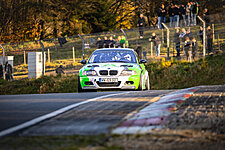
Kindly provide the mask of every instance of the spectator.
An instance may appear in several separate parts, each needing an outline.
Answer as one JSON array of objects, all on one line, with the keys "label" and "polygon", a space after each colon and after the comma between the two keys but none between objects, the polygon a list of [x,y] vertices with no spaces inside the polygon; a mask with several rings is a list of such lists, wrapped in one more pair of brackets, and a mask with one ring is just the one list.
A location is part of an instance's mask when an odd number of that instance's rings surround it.
[{"label": "spectator", "polygon": [[188,29],[185,36],[189,37],[190,41],[192,39],[192,35],[190,29]]},{"label": "spectator", "polygon": [[181,41],[184,42],[185,42],[186,31],[184,27],[183,29],[182,27],[181,32],[179,36],[180,39],[181,37]]},{"label": "spectator", "polygon": [[174,8],[174,17],[175,27],[179,27],[179,9],[178,5],[175,5]]},{"label": "spectator", "polygon": [[198,33],[196,34],[199,36],[201,40],[201,44],[203,44],[203,28],[204,27],[200,26],[200,29]]},{"label": "spectator", "polygon": [[143,51],[141,46],[140,43],[138,43],[137,48],[136,50],[135,50],[138,55],[139,59],[140,59],[144,58],[142,56]]},{"label": "spectator", "polygon": [[[123,48],[127,48],[128,46],[128,40],[127,43],[126,41],[126,37],[125,36],[121,36],[120,44]],[[126,43],[126,44],[125,45],[125,41]]]},{"label": "spectator", "polygon": [[207,8],[204,9],[203,17],[207,25],[208,24],[210,23],[209,15],[209,12]]},{"label": "spectator", "polygon": [[206,32],[207,40],[207,51],[209,55],[213,50],[213,33],[210,26],[208,26],[207,29],[207,34]]},{"label": "spectator", "polygon": [[63,66],[61,65],[55,70],[57,75],[60,75],[65,74],[63,70]]},{"label": "spectator", "polygon": [[12,67],[8,62],[8,60],[5,65],[5,70],[6,80],[8,81],[13,80],[13,76],[12,75],[13,72]]},{"label": "spectator", "polygon": [[166,12],[164,4],[162,4],[158,12],[158,28],[163,29],[161,28],[165,28],[162,26],[162,22],[166,23],[166,19],[165,15],[166,17]]},{"label": "spectator", "polygon": [[97,39],[96,45],[99,49],[102,48],[103,48],[103,42],[100,37]]},{"label": "spectator", "polygon": [[188,2],[186,6],[186,10],[187,22],[187,26],[190,26],[191,16],[191,4]]},{"label": "spectator", "polygon": [[180,26],[186,26],[187,22],[186,21],[186,10],[184,6],[185,5],[181,5],[180,7],[180,11],[182,18],[183,22],[182,20],[182,25]]},{"label": "spectator", "polygon": [[192,40],[192,59],[195,60],[195,57],[198,50],[198,43],[195,38],[195,36]]},{"label": "spectator", "polygon": [[156,32],[155,34],[153,31],[152,36],[149,40],[149,41],[154,43],[155,48],[156,56],[160,56],[160,51],[161,41],[157,35],[156,36]]},{"label": "spectator", "polygon": [[173,26],[174,16],[174,6],[172,2],[169,7],[168,11],[170,22],[170,28],[174,27]]},{"label": "spectator", "polygon": [[1,63],[0,64],[0,78],[3,78],[3,67]]},{"label": "spectator", "polygon": [[191,11],[192,15],[191,18],[192,16],[192,24],[195,25],[196,25],[197,9],[197,5],[194,1],[192,4],[192,13]]},{"label": "spectator", "polygon": [[103,47],[105,48],[109,48],[109,41],[107,37],[104,37]]},{"label": "spectator", "polygon": [[115,42],[112,36],[110,36],[109,41],[109,48],[115,48]]},{"label": "spectator", "polygon": [[174,34],[174,41],[177,53],[177,57],[180,57],[180,41],[179,34],[180,36],[179,29],[180,28],[176,28],[176,32]]},{"label": "spectator", "polygon": [[122,36],[118,36],[118,37],[115,44],[116,46],[116,48],[121,48],[121,43],[120,45],[121,37]]},{"label": "spectator", "polygon": [[182,43],[182,48],[184,51],[184,44],[186,36],[186,31],[184,27],[183,29],[182,27],[181,32],[179,36],[180,40]]},{"label": "spectator", "polygon": [[140,38],[143,38],[144,30],[145,24],[146,22],[144,17],[143,14],[140,14],[140,15],[137,25],[139,28]]},{"label": "spectator", "polygon": [[184,45],[184,49],[187,61],[191,62],[191,54],[192,48],[192,44],[189,37],[186,37]]}]

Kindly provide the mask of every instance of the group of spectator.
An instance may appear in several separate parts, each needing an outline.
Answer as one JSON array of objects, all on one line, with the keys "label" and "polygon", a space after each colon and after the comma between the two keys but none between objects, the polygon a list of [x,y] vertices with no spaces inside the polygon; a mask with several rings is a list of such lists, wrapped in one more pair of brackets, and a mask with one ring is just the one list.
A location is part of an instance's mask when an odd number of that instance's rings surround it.
[{"label": "group of spectator", "polygon": [[[5,71],[5,79],[8,81],[13,80],[13,74],[12,76],[13,72],[12,67],[8,62],[8,60],[5,65],[5,69],[4,67]],[[4,65],[0,64],[0,78],[3,78],[3,74],[4,76],[3,71],[3,66]]]},{"label": "group of spectator", "polygon": [[125,36],[118,36],[117,39],[114,39],[113,36],[108,37],[110,38],[106,37],[105,36],[103,41],[100,37],[97,39],[96,45],[99,49],[102,48],[123,48],[128,47],[128,40],[127,42]]},{"label": "group of spectator", "polygon": [[[180,57],[180,51],[181,47],[182,47],[185,53],[186,59],[191,62],[193,58],[194,59],[195,59],[196,53],[198,50],[198,45],[197,41],[194,34],[193,36],[190,30],[185,31],[187,30],[184,28],[181,29],[181,33],[179,28],[176,28],[176,32],[174,34],[174,41],[177,53],[177,57]],[[213,33],[210,26],[208,26],[207,29],[206,33],[206,37],[207,49],[206,49],[208,54],[212,52],[214,50],[212,49],[213,43]],[[198,33],[197,32],[197,36],[199,36],[201,40],[202,45],[203,43],[203,29],[201,26],[200,29]]]},{"label": "group of spectator", "polygon": [[199,6],[198,2],[189,2],[185,5],[183,4],[179,5],[172,3],[169,4],[168,10],[166,10],[164,4],[162,4],[158,11],[158,28],[162,29],[163,28],[162,23],[166,23],[166,17],[167,13],[169,15],[170,27],[178,27],[183,26],[181,27],[195,25],[197,24],[197,15],[199,12]]}]

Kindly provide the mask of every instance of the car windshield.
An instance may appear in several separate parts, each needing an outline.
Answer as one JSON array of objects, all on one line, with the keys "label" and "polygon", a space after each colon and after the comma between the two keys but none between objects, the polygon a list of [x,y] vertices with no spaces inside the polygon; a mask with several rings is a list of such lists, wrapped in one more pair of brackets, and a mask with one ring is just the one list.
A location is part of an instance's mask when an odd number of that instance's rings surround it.
[{"label": "car windshield", "polygon": [[98,63],[113,62],[117,62],[132,63],[136,63],[137,61],[136,62],[136,57],[133,51],[129,50],[97,50],[99,51],[95,51],[91,56],[88,63]]}]

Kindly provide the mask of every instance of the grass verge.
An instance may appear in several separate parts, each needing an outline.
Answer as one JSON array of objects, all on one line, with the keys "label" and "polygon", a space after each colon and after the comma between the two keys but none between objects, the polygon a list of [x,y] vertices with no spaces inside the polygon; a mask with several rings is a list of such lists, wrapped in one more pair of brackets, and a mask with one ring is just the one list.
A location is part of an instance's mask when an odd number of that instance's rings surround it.
[{"label": "grass verge", "polygon": [[67,75],[69,76],[47,76],[37,79],[16,80],[14,81],[8,82],[4,80],[1,79],[0,82],[0,93],[1,95],[8,94],[33,94],[52,93],[64,93],[77,92],[77,76],[71,76]]},{"label": "grass verge", "polygon": [[[170,61],[163,59],[159,62],[153,62],[149,63],[146,67],[150,74],[150,78],[151,86],[153,90],[166,89],[178,89],[196,86],[201,85],[214,85],[225,84],[225,53],[221,53],[221,54],[209,56],[204,59],[199,60],[192,63],[189,63],[185,61],[179,61],[174,59]],[[62,93],[77,92],[77,76],[71,76],[46,76],[42,78],[37,79],[23,80],[8,82],[0,79],[0,95],[7,94],[27,94],[50,93]]]},{"label": "grass verge", "polygon": [[163,59],[159,62],[151,62],[151,63],[147,65],[147,69],[149,72],[150,76],[150,80],[152,88],[156,90],[161,89],[178,89],[196,86],[201,85],[214,85],[225,84],[225,53],[209,56],[204,59],[201,59],[192,63],[189,63],[185,61],[176,61],[178,60],[167,61]]}]

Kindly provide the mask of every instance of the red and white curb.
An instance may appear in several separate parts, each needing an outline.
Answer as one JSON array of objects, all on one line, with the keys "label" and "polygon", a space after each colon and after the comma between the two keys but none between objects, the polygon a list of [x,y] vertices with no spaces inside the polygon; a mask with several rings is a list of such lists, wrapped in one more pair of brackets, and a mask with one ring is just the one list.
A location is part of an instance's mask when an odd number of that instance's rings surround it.
[{"label": "red and white curb", "polygon": [[195,87],[194,88],[190,88],[181,90],[174,92],[162,97],[157,101],[140,110],[139,112],[132,114],[128,114],[129,118],[123,122],[116,128],[112,130],[112,134],[143,134],[148,133],[155,129],[160,129],[166,122],[169,116],[172,112],[175,109],[195,92],[199,89]]}]

